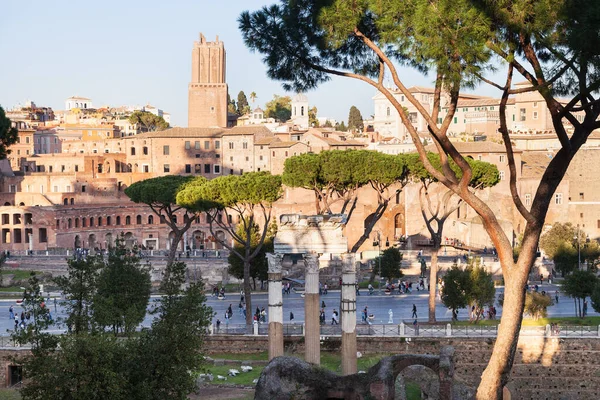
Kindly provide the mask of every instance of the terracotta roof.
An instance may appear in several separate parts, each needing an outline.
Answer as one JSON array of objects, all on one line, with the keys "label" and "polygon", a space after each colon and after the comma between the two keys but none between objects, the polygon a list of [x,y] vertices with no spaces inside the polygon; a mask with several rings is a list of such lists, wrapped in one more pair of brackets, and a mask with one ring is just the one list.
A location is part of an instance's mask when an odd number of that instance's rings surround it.
[{"label": "terracotta roof", "polygon": [[237,126],[223,132],[226,135],[241,135],[258,134],[263,136],[268,135],[272,135],[272,133],[269,129],[262,125],[246,125],[242,126]]},{"label": "terracotta roof", "polygon": [[282,142],[275,142],[271,144],[270,144],[269,148],[288,148],[298,144],[303,145],[309,147],[306,144],[298,141],[284,141],[286,142],[280,141]]},{"label": "terracotta roof", "polygon": [[277,137],[273,136],[274,137],[265,137],[254,140],[254,145],[269,145],[272,143],[281,142],[281,139]]},{"label": "terracotta roof", "polygon": [[541,178],[547,167],[549,163],[552,159],[555,153],[551,152],[542,152],[538,151],[534,152],[527,151],[522,153],[521,159],[522,161],[522,178]]},{"label": "terracotta roof", "polygon": [[192,137],[206,137],[215,138],[222,137],[226,129],[222,128],[173,128],[161,131],[142,133],[131,137],[144,138],[169,138]]},{"label": "terracotta roof", "polygon": [[[465,107],[491,106],[499,106],[501,100],[497,98],[480,98],[482,99],[466,100],[459,100],[457,106],[458,108]],[[515,98],[509,98],[507,104],[511,105],[515,104]]]},{"label": "terracotta roof", "polygon": [[[472,153],[506,153],[505,146],[497,143],[486,141],[480,141],[478,142],[453,142],[453,144],[457,150],[461,153],[465,154]],[[427,151],[437,152],[437,148],[433,144],[426,147]],[[522,150],[514,149],[514,153],[522,153]]]}]

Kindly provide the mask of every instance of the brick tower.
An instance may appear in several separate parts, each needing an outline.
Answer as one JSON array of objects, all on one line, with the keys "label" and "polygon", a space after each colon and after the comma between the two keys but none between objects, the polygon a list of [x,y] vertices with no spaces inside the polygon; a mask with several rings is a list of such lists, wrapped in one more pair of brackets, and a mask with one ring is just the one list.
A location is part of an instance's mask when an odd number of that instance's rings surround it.
[{"label": "brick tower", "polygon": [[192,78],[188,88],[189,93],[188,100],[188,127],[227,127],[227,99],[228,89],[225,78],[226,56],[224,45],[217,37],[215,42],[207,42],[203,34],[200,34],[200,41],[195,41],[192,53]]}]

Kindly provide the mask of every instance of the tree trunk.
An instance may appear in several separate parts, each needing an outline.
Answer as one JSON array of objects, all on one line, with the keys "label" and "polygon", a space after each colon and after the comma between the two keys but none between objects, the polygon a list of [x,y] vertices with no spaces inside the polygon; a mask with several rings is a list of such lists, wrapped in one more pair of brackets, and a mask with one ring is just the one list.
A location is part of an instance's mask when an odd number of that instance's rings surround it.
[{"label": "tree trunk", "polygon": [[436,302],[436,289],[437,285],[438,265],[438,256],[441,246],[435,242],[431,255],[431,260],[429,282],[429,323],[435,323],[436,321],[435,313],[436,307],[435,300]]},{"label": "tree trunk", "polygon": [[497,336],[490,359],[487,366],[482,375],[482,378],[477,391],[476,398],[479,400],[498,400],[502,399],[502,392],[504,384],[508,381],[515,354],[519,333],[521,327],[525,296],[524,288],[527,278],[529,269],[519,264],[519,268],[513,271],[509,279],[505,279],[505,292],[502,317],[500,323]]},{"label": "tree trunk", "polygon": [[174,234],[174,239],[170,246],[170,248],[167,260],[167,265],[172,264],[175,260],[177,253],[177,249],[181,240],[183,236],[184,232],[180,231],[177,231],[173,230]]},{"label": "tree trunk", "polygon": [[251,326],[253,322],[253,316],[254,312],[252,308],[251,296],[250,273],[250,261],[246,258],[244,261],[244,294],[246,306],[246,325]]}]

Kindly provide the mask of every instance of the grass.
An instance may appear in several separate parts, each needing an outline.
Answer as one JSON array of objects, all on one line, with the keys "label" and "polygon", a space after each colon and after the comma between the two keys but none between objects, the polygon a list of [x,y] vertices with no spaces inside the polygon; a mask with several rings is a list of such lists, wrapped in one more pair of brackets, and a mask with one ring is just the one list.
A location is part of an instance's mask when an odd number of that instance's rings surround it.
[{"label": "grass", "polygon": [[36,272],[34,273],[39,274],[39,272],[38,271],[34,271],[17,269],[6,269],[6,268],[0,273],[3,275],[13,275],[13,279],[17,279],[19,280],[23,279],[27,279],[31,276],[31,272]]},{"label": "grass", "polygon": [[0,389],[0,400],[20,400],[21,398],[19,391],[16,389],[9,389],[4,388]]},{"label": "grass", "polygon": [[[211,354],[210,357],[214,359],[239,360],[240,365],[211,366],[205,367],[206,371],[212,373],[214,377],[213,381],[207,383],[218,384],[224,384],[222,383],[250,386],[254,386],[253,380],[258,379],[264,367],[262,366],[254,366],[252,371],[245,373],[241,372],[240,366],[243,361],[256,360],[268,360],[268,352],[260,353],[243,353],[237,354],[221,353]],[[321,352],[321,366],[341,375],[341,356],[339,353],[325,352]],[[366,371],[377,363],[383,357],[388,356],[381,354],[374,354],[372,355],[365,355],[357,360],[358,371]],[[407,400],[417,400],[421,399],[421,391],[418,384],[408,380],[406,387]],[[231,368],[240,370],[241,373],[235,377],[228,376],[228,372]],[[227,381],[217,380],[216,375],[227,376]]]},{"label": "grass", "polygon": [[23,292],[23,289],[20,288],[20,286],[11,286],[7,287],[0,287],[0,292],[16,292],[20,294],[24,293]]}]

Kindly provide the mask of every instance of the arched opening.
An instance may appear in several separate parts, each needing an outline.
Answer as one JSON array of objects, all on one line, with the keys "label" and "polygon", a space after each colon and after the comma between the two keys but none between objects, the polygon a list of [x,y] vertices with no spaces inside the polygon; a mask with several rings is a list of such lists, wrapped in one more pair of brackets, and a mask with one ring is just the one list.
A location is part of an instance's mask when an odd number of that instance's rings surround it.
[{"label": "arched opening", "polygon": [[79,218],[75,218],[75,228],[79,228]]},{"label": "arched opening", "polygon": [[103,217],[99,216],[97,221],[97,225],[100,226],[102,226],[102,218]]},{"label": "arched opening", "polygon": [[111,248],[113,243],[112,234],[113,233],[106,233],[105,236],[105,244],[106,248]]},{"label": "arched opening", "polygon": [[216,238],[215,244],[215,248],[218,249],[222,249],[224,245],[220,244],[225,240],[226,236],[224,232],[219,230],[215,232],[215,240]]},{"label": "arched opening", "polygon": [[67,223],[67,228],[70,229],[72,228],[72,219],[70,218],[68,218]]},{"label": "arched opening", "polygon": [[74,248],[76,249],[81,248],[81,240],[79,235],[76,235],[74,241]]},{"label": "arched opening", "polygon": [[94,226],[94,219],[95,218],[91,217],[89,219],[89,226],[92,227]]},{"label": "arched opening", "polygon": [[24,202],[20,202],[19,205],[20,206],[22,207],[26,205],[25,204]]},{"label": "arched opening", "polygon": [[114,224],[118,226],[121,225],[121,218],[120,216],[116,216],[116,224]]},{"label": "arched opening", "polygon": [[396,240],[398,240],[405,236],[405,232],[404,215],[401,213],[399,213],[395,215],[394,220],[394,236]]},{"label": "arched opening", "polygon": [[204,249],[204,245],[206,237],[205,233],[201,230],[197,230],[193,232],[191,245],[192,249]]},{"label": "arched opening", "polygon": [[125,221],[125,225],[130,225],[131,223],[131,218],[130,216],[126,216]]},{"label": "arched opening", "polygon": [[137,215],[136,218],[136,224],[138,225],[142,224],[142,217],[141,215]]},{"label": "arched opening", "polygon": [[90,249],[94,249],[94,251],[97,247],[96,236],[95,234],[90,234],[88,238],[88,245]]},{"label": "arched opening", "polygon": [[68,205],[68,198],[65,198],[63,201],[64,206],[65,205]]},{"label": "arched opening", "polygon": [[124,236],[124,243],[126,248],[131,249],[134,247],[136,240],[136,239],[132,232],[127,232]]},{"label": "arched opening", "polygon": [[4,206],[11,206],[11,203],[10,202],[6,202],[5,201]]},{"label": "arched opening", "polygon": [[106,225],[109,226],[111,225],[112,220],[111,216],[107,216],[106,219]]},{"label": "arched opening", "polygon": [[154,220],[153,215],[149,215],[148,218],[148,224],[154,224]]},{"label": "arched opening", "polygon": [[74,205],[74,198],[70,198],[70,204],[73,205]]}]

